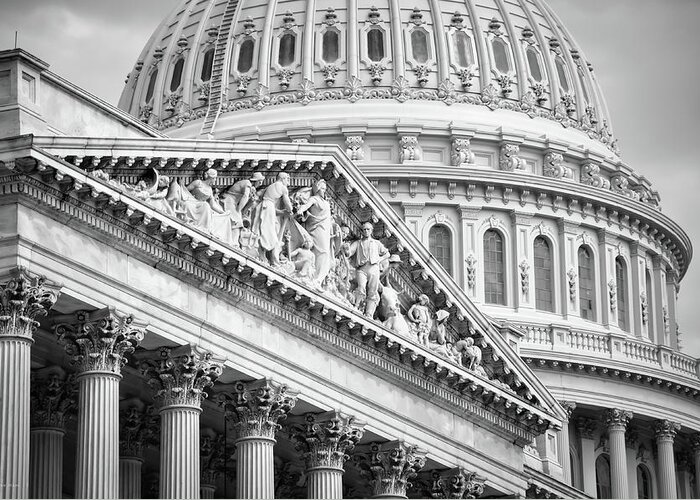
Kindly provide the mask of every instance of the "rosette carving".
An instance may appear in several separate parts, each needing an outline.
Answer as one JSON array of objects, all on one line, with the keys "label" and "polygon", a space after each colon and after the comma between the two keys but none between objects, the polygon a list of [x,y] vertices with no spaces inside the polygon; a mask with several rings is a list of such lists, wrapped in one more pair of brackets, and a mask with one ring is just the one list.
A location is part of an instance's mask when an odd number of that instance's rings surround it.
[{"label": "rosette carving", "polygon": [[455,470],[439,472],[437,471],[432,472],[431,495],[432,498],[459,499],[465,498],[472,499],[480,497],[484,491],[484,479],[477,477],[476,472],[469,472],[461,468]]},{"label": "rosette carving", "polygon": [[327,468],[343,469],[344,462],[350,457],[346,453],[351,451],[363,436],[365,424],[345,415],[335,411],[318,414],[310,413],[290,424],[291,437],[295,442],[296,447],[303,455],[306,465],[307,471],[318,467]]},{"label": "rosette carving", "polygon": [[[154,398],[161,401],[163,407],[181,405],[191,406],[199,408],[203,399],[207,397],[205,389],[213,385],[214,381],[221,375],[223,368],[223,360],[215,358],[213,354],[190,345],[174,347],[159,347],[155,353],[145,351],[138,356],[142,359],[141,366],[142,372],[149,378],[149,384],[156,392]],[[157,356],[157,359],[147,359],[144,353]]]},{"label": "rosette carving", "polygon": [[59,296],[58,287],[47,284],[44,277],[31,277],[20,269],[19,275],[0,285],[0,337],[6,336],[31,338],[39,323],[36,318],[47,314],[48,310],[52,308]]},{"label": "rosette carving", "polygon": [[374,497],[385,496],[394,496],[405,497],[407,489],[411,486],[409,479],[414,478],[425,464],[425,451],[421,450],[414,446],[399,441],[381,445],[377,443],[370,444],[369,452],[358,456],[358,464],[363,474],[368,477],[373,488]]},{"label": "rosette carving", "polygon": [[75,411],[77,407],[77,385],[74,376],[66,373],[63,369],[57,366],[53,366],[33,371],[31,375],[31,428],[43,427],[63,429],[67,420]]},{"label": "rosette carving", "polygon": [[159,435],[158,416],[153,405],[147,405],[139,400],[134,399],[127,404],[120,412],[120,456],[125,457],[143,458],[144,448],[148,446],[153,446],[157,444]]},{"label": "rosette carving", "polygon": [[71,363],[77,366],[79,372],[104,371],[119,374],[122,366],[126,363],[125,355],[133,352],[137,345],[143,340],[145,333],[145,325],[136,323],[131,315],[122,315],[115,312],[113,308],[105,308],[100,310],[90,312],[80,311],[72,315],[56,317],[54,331],[64,346],[66,352],[71,358]]},{"label": "rosette carving", "polygon": [[681,425],[673,421],[665,420],[658,420],[656,423],[654,428],[655,432],[655,436],[657,440],[673,440],[680,429]]},{"label": "rosette carving", "polygon": [[280,427],[278,421],[284,419],[296,403],[297,393],[289,390],[286,385],[280,384],[266,378],[250,382],[236,382],[231,389],[219,393],[219,402],[224,408],[227,417],[232,424],[238,439],[249,437],[258,437],[274,439],[276,432]]}]

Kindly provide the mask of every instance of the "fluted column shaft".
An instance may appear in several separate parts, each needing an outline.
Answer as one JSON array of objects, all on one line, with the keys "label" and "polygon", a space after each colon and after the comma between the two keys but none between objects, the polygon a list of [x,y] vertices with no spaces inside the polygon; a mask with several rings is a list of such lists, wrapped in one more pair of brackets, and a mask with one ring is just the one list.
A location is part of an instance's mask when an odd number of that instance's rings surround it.
[{"label": "fluted column shaft", "polygon": [[627,473],[625,435],[625,427],[618,425],[608,427],[611,471],[611,484],[612,498],[619,499],[628,498]]},{"label": "fluted column shaft", "polygon": [[194,499],[199,498],[200,490],[200,461],[199,420],[201,409],[197,407],[184,405],[178,406],[173,405],[161,409],[161,444],[160,467],[160,498],[183,498]]},{"label": "fluted column shaft", "polygon": [[31,338],[24,337],[0,336],[0,498],[27,498],[29,477],[30,419],[30,350],[32,342]]},{"label": "fluted column shaft", "polygon": [[677,498],[676,481],[674,450],[674,440],[676,433],[680,428],[679,424],[667,420],[657,421],[656,428],[656,440],[658,456],[658,481],[659,485],[658,494],[659,498],[673,499]]},{"label": "fluted column shaft", "polygon": [[79,377],[79,404],[80,410],[78,420],[77,451],[75,498],[118,498],[119,431],[118,422],[119,409],[118,405],[119,383],[121,376],[111,372],[84,372]]},{"label": "fluted column shaft", "polygon": [[695,476],[695,495],[694,493],[695,498],[700,498],[700,447],[694,449],[693,453],[693,457]]},{"label": "fluted column shaft", "polygon": [[343,469],[327,468],[319,468],[307,471],[307,497],[313,499],[342,499],[342,485]]},{"label": "fluted column shaft", "polygon": [[237,463],[237,498],[246,499],[274,499],[274,459],[273,448],[276,441],[270,438],[260,437],[249,437],[236,440],[238,458]]},{"label": "fluted column shaft", "polygon": [[122,457],[119,461],[119,498],[133,499],[143,497],[142,490],[142,468],[143,460],[136,457]]},{"label": "fluted column shaft", "polygon": [[215,485],[201,485],[200,490],[200,498],[203,499],[211,499],[215,498],[215,493],[216,489]]},{"label": "fluted column shaft", "polygon": [[65,432],[58,428],[35,428],[31,430],[30,445],[30,469],[29,498],[62,498],[63,474],[62,466],[63,456],[63,440]]}]

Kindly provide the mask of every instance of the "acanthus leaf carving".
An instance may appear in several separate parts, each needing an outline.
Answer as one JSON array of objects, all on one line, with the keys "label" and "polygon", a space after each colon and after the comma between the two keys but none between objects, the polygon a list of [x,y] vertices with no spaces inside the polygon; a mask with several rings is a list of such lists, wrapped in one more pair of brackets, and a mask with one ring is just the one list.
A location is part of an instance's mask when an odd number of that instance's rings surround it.
[{"label": "acanthus leaf carving", "polygon": [[55,303],[59,294],[59,288],[50,284],[42,277],[34,277],[27,274],[24,269],[20,269],[18,275],[10,279],[5,283],[0,285],[0,337],[6,336],[19,337],[31,339],[35,330],[39,326],[38,317],[45,316]]},{"label": "acanthus leaf carving", "polygon": [[610,181],[604,178],[600,173],[600,166],[592,162],[587,162],[582,165],[581,176],[581,183],[594,187],[606,189],[610,189]]},{"label": "acanthus leaf carving", "polygon": [[420,161],[422,158],[422,152],[418,143],[418,137],[413,135],[403,135],[400,139],[400,162],[404,163],[412,161]]},{"label": "acanthus leaf carving", "polygon": [[461,166],[475,163],[475,154],[472,152],[469,138],[461,138],[457,137],[452,139],[451,144],[451,158],[453,166]]},{"label": "acanthus leaf carving", "polygon": [[409,479],[414,478],[425,464],[425,452],[415,447],[400,441],[386,444],[370,443],[368,453],[356,454],[358,464],[363,475],[368,477],[373,488],[374,496],[394,496],[405,497],[407,489],[410,485]]},{"label": "acanthus leaf carving", "polygon": [[549,151],[545,156],[543,167],[543,176],[561,179],[573,179],[573,173],[571,169],[564,164],[563,154]]},{"label": "acanthus leaf carving", "polygon": [[60,366],[52,366],[32,371],[30,399],[31,403],[31,424],[32,428],[41,427],[65,430],[66,421],[75,414],[77,409],[78,387],[74,374],[67,374]]},{"label": "acanthus leaf carving", "polygon": [[506,143],[501,146],[500,152],[499,163],[500,169],[506,171],[525,170],[525,161],[519,157],[519,145],[510,143]]},{"label": "acanthus leaf carving", "polygon": [[346,138],[346,154],[354,161],[363,161],[365,157],[364,148],[364,139],[362,135],[348,135]]}]

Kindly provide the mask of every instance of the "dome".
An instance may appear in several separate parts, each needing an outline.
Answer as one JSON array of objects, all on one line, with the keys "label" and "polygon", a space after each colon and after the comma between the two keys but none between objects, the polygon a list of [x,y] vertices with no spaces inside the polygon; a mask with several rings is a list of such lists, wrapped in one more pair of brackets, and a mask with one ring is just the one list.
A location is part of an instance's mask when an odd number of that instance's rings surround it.
[{"label": "dome", "polygon": [[248,139],[260,132],[259,138],[274,138],[275,132],[299,128],[298,136],[326,135],[323,122],[346,116],[346,128],[361,127],[366,134],[373,134],[371,121],[382,122],[379,128],[399,123],[403,126],[447,131],[474,130],[508,134],[508,130],[539,136],[544,132],[553,141],[580,144],[605,156],[617,152],[606,107],[592,67],[560,21],[542,0],[484,1],[417,0],[411,4],[394,0],[316,2],[296,0],[279,0],[274,2],[181,0],[177,8],[155,31],[128,78],[119,106],[176,137],[213,136],[218,139]]}]

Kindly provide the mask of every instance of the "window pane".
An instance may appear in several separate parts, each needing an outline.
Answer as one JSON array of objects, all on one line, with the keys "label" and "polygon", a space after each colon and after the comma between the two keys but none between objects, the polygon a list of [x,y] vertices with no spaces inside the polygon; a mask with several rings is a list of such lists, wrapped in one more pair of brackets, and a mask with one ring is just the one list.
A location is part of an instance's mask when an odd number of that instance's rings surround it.
[{"label": "window pane", "polygon": [[585,78],[580,69],[578,73],[583,93],[586,103],[591,104],[591,102],[589,96]]},{"label": "window pane", "polygon": [[429,251],[448,273],[452,274],[451,237],[449,231],[445,226],[439,225],[431,227],[429,234]]},{"label": "window pane", "polygon": [[177,60],[174,66],[170,85],[170,91],[175,92],[179,87],[181,82],[183,69],[184,65],[184,59],[181,58]]},{"label": "window pane", "polygon": [[246,39],[240,46],[238,59],[237,66],[237,71],[240,73],[246,73],[252,68],[254,48],[254,41],[251,39]]},{"label": "window pane", "polygon": [[497,231],[489,230],[484,235],[484,264],[485,286],[485,299],[486,303],[505,305],[505,279],[504,258],[503,239]]},{"label": "window pane", "polygon": [[564,92],[569,92],[570,88],[568,80],[564,61],[560,57],[556,57],[555,62],[559,80],[561,86]]},{"label": "window pane", "polygon": [[453,40],[456,52],[457,65],[463,67],[467,67],[473,64],[474,62],[471,40],[467,34],[462,31],[456,31],[453,36]]},{"label": "window pane", "polygon": [[530,74],[533,79],[538,82],[542,82],[542,75],[537,51],[531,47],[526,51]]},{"label": "window pane", "polygon": [[652,281],[651,274],[647,270],[646,277],[646,285],[647,311],[647,325],[648,335],[651,341],[653,340],[654,330],[654,311],[652,289]]},{"label": "window pane", "polygon": [[203,60],[200,78],[203,82],[209,81],[211,78],[213,62],[214,52],[213,48],[206,51],[204,55]]},{"label": "window pane", "polygon": [[339,55],[338,51],[339,43],[339,36],[337,32],[332,30],[328,30],[323,34],[322,45],[322,58],[325,62],[329,63],[333,63],[338,59]]},{"label": "window pane", "polygon": [[551,249],[546,239],[542,237],[537,237],[534,241],[534,259],[535,281],[535,291],[536,309],[553,312],[553,294]]},{"label": "window pane", "polygon": [[616,276],[617,298],[618,326],[627,332],[627,306],[626,302],[627,294],[627,289],[625,267],[624,263],[619,256],[616,260]]},{"label": "window pane", "polygon": [[423,64],[427,62],[429,57],[428,52],[428,44],[427,33],[419,29],[415,29],[411,34],[411,43],[413,56],[417,63]]},{"label": "window pane", "polygon": [[585,247],[580,247],[578,251],[578,256],[579,292],[580,312],[582,318],[594,321],[596,320],[595,308],[594,273],[594,266],[591,251]]},{"label": "window pane", "polygon": [[151,74],[148,85],[146,95],[145,101],[148,103],[152,99],[154,92],[156,80],[157,78],[158,71],[156,68]]},{"label": "window pane", "polygon": [[508,46],[502,39],[497,37],[493,39],[492,46],[496,67],[500,72],[505,73],[510,71],[510,59],[508,53]]},{"label": "window pane", "polygon": [[291,33],[287,33],[282,36],[280,40],[279,47],[278,62],[280,66],[287,66],[291,65],[294,61],[295,53],[295,34]]},{"label": "window pane", "polygon": [[608,459],[604,455],[600,455],[596,460],[595,465],[597,498],[601,499],[610,498],[612,497],[610,471],[610,467]]},{"label": "window pane", "polygon": [[385,57],[384,48],[384,34],[382,30],[378,29],[372,29],[368,31],[367,35],[368,55],[369,59],[375,62],[381,61]]}]

